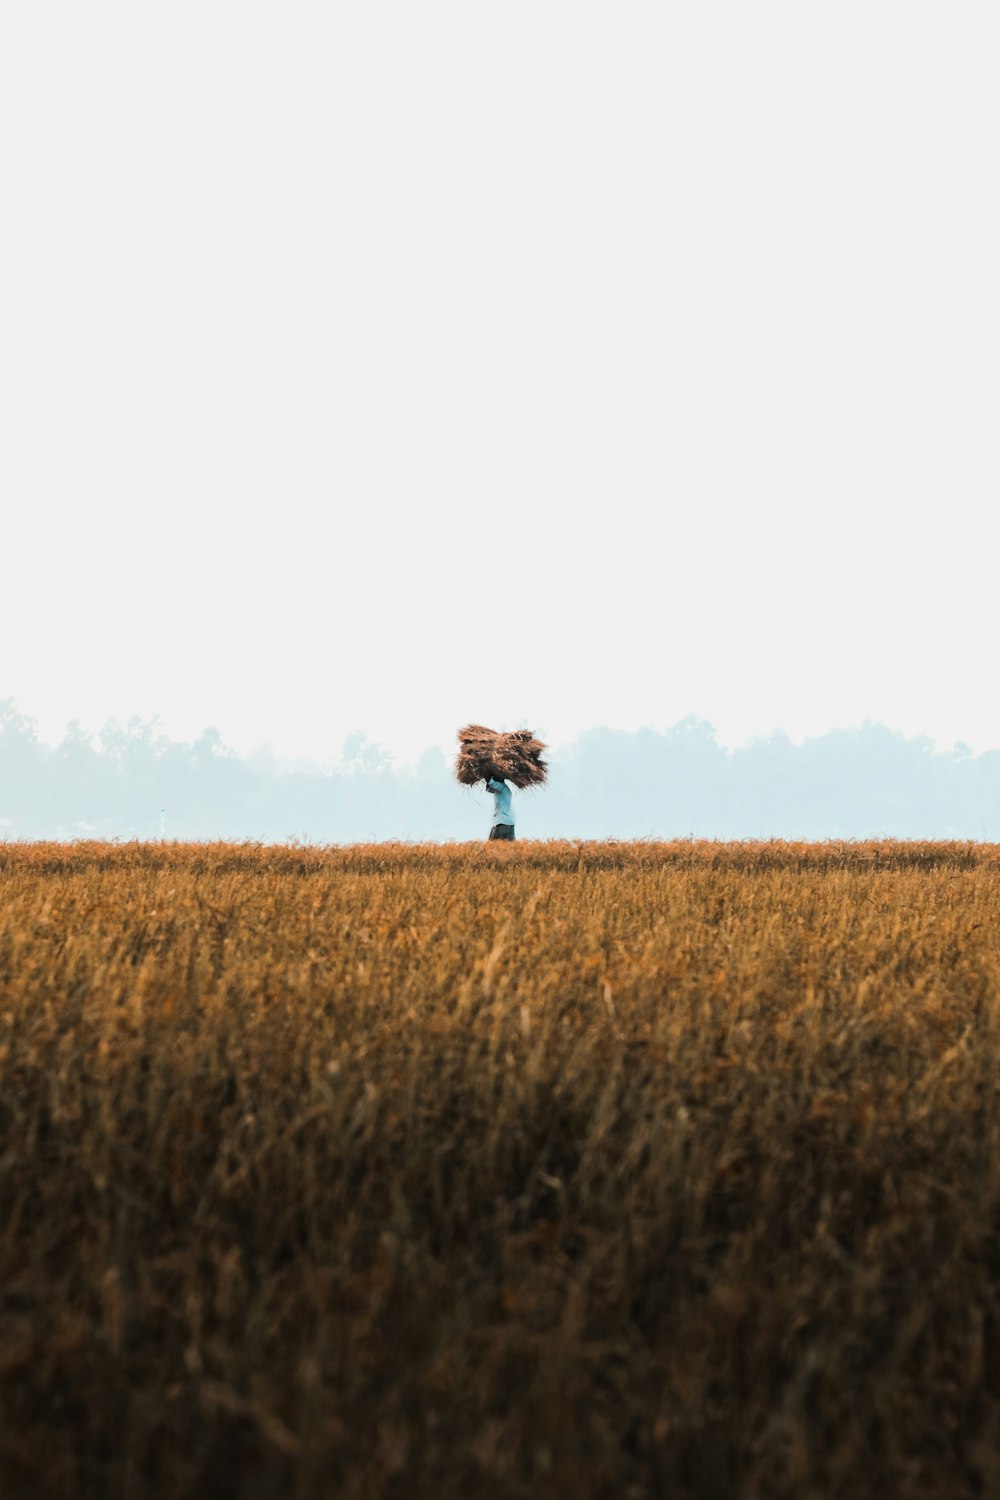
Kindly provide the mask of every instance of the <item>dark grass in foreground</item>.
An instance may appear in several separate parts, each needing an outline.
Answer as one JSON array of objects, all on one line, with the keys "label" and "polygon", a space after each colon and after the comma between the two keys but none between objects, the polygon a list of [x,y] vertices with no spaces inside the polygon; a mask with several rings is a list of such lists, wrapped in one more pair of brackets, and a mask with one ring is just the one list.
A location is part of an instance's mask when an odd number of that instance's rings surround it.
[{"label": "dark grass in foreground", "polygon": [[1000,847],[967,845],[533,844],[328,850],[209,846],[0,846],[0,1494],[14,1496],[466,1497],[633,1496],[936,1500],[1000,1493],[1000,935]]}]

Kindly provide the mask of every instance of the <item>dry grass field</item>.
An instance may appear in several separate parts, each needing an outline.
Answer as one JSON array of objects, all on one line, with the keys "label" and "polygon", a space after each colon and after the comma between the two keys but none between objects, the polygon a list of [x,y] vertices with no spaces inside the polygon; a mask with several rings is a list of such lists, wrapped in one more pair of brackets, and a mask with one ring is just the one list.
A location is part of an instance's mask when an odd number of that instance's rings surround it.
[{"label": "dry grass field", "polygon": [[191,1496],[310,1500],[314,1497],[668,1497],[672,1500],[948,1500],[1000,1494],[1000,847],[951,844],[720,844],[683,842],[307,848],[200,845],[0,845],[0,1493],[12,1500]]}]

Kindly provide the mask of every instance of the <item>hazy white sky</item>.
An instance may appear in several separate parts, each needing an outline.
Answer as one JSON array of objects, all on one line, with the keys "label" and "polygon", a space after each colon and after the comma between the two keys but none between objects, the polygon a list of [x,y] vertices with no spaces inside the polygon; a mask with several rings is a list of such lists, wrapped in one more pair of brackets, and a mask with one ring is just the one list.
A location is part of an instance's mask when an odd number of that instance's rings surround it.
[{"label": "hazy white sky", "polygon": [[177,736],[215,724],[232,745],[330,759],[356,727],[407,757],[473,718],[504,727],[527,721],[556,743],[591,725],[664,727],[690,712],[713,721],[728,744],[779,726],[795,737],[870,718],[947,743],[1000,747],[1000,699],[995,691],[1000,391],[1000,13],[994,3],[506,3],[35,3],[0,8],[0,590],[0,688],[55,738],[67,721],[158,714]]}]

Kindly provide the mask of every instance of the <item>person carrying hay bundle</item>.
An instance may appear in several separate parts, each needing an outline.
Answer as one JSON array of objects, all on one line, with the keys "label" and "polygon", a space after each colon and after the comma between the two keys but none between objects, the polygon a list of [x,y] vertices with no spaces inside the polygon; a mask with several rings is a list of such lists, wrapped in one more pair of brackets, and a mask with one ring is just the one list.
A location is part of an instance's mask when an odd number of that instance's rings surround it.
[{"label": "person carrying hay bundle", "polygon": [[491,778],[486,781],[487,789],[493,795],[494,803],[493,821],[488,840],[515,840],[515,824],[511,809],[511,790],[503,779]]},{"label": "person carrying hay bundle", "polygon": [[511,808],[511,787],[522,789],[545,784],[548,766],[541,756],[546,746],[528,730],[498,732],[480,725],[469,725],[459,731],[459,752],[456,761],[456,774],[460,784],[472,786],[483,780],[494,799],[494,817],[489,839],[512,840],[515,836],[515,822]]}]

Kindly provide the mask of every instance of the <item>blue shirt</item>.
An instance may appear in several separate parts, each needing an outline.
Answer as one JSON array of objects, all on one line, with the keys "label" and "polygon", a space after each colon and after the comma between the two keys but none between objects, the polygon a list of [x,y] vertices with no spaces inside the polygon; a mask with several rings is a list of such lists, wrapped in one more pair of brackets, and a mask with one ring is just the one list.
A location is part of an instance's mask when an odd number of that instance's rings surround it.
[{"label": "blue shirt", "polygon": [[487,784],[487,789],[492,793],[494,800],[494,808],[493,825],[506,824],[514,827],[514,820],[511,810],[511,789],[503,780],[490,779]]}]

